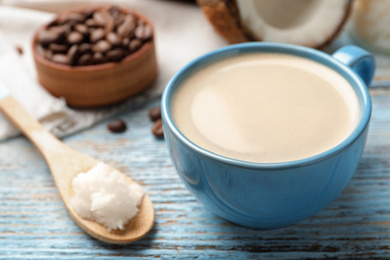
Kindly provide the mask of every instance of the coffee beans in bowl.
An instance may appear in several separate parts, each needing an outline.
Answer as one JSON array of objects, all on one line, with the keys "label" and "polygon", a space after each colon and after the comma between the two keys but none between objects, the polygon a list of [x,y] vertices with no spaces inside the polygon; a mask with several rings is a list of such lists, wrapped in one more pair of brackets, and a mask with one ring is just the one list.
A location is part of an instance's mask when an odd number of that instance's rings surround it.
[{"label": "coffee beans in bowl", "polygon": [[40,83],[54,96],[62,97],[66,100],[67,104],[72,106],[87,107],[99,106],[112,104],[126,99],[140,92],[149,86],[154,80],[157,74],[157,68],[154,43],[154,33],[152,24],[146,17],[135,11],[116,6],[103,6],[78,10],[58,15],[55,19],[38,30],[34,35],[32,48]]}]

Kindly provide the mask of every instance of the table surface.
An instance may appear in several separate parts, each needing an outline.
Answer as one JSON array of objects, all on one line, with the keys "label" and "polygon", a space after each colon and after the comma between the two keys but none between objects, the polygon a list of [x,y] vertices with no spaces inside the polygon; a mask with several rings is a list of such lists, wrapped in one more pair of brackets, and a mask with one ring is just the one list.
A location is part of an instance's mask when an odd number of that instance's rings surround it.
[{"label": "table surface", "polygon": [[136,258],[201,259],[324,259],[390,259],[390,72],[390,57],[377,55],[378,68],[374,82],[370,90],[373,102],[373,114],[366,148],[358,170],[343,193],[325,209],[314,216],[287,228],[266,231],[244,228],[228,222],[209,212],[188,192],[176,173],[168,154],[164,141],[154,138],[150,131],[152,125],[148,117],[148,110],[159,104],[159,100],[153,100],[144,106],[118,115],[128,124],[128,130],[121,134],[111,134],[106,128],[109,119],[89,129],[63,139],[67,145],[109,163],[127,174],[144,186],[154,204],[157,219],[153,228],[143,239],[127,245],[109,245],[89,237],[71,220],[59,196],[49,170],[43,158],[31,143],[22,136],[0,143],[0,259],[120,259],[132,257]]}]

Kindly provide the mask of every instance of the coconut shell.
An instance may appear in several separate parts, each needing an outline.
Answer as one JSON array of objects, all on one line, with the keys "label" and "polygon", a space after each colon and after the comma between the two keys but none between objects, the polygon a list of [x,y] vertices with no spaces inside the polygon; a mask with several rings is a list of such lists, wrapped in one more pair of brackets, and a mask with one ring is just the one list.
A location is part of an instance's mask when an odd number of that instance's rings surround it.
[{"label": "coconut shell", "polygon": [[[197,4],[199,5],[206,17],[214,28],[216,32],[224,38],[230,44],[252,41],[262,41],[262,39],[256,38],[249,32],[241,22],[236,0],[197,0]],[[315,48],[320,49],[332,42],[341,31],[351,12],[353,0],[348,0],[347,6],[342,20],[340,21],[339,25],[330,36],[325,39],[321,43],[314,46],[308,46]]]},{"label": "coconut shell", "polygon": [[245,42],[250,41],[244,29],[241,25],[238,11],[237,6],[235,1],[223,0],[197,0],[198,5],[200,6],[205,15],[212,25],[217,33],[227,40],[227,42],[231,44]]}]

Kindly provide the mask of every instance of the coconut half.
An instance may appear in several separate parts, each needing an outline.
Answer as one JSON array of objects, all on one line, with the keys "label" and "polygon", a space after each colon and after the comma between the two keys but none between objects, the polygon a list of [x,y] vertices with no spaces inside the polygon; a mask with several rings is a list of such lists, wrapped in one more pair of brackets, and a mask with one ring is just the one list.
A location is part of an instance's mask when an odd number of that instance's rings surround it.
[{"label": "coconut half", "polygon": [[352,6],[352,0],[197,0],[204,13],[219,34],[223,36],[229,43],[236,43],[248,41],[260,41],[279,42],[302,45],[315,48],[321,48],[335,38],[342,28],[348,17]]}]

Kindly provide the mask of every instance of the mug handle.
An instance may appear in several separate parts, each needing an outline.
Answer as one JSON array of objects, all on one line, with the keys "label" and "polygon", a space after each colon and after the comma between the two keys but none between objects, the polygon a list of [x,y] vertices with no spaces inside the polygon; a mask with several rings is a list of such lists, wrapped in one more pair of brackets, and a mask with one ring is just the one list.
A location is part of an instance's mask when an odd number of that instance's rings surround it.
[{"label": "mug handle", "polygon": [[352,45],[348,45],[341,48],[336,51],[332,56],[339,61],[344,64],[352,68],[352,70],[358,74],[365,83],[368,88],[371,83],[374,76],[376,65],[375,59],[372,54],[361,48]]}]

